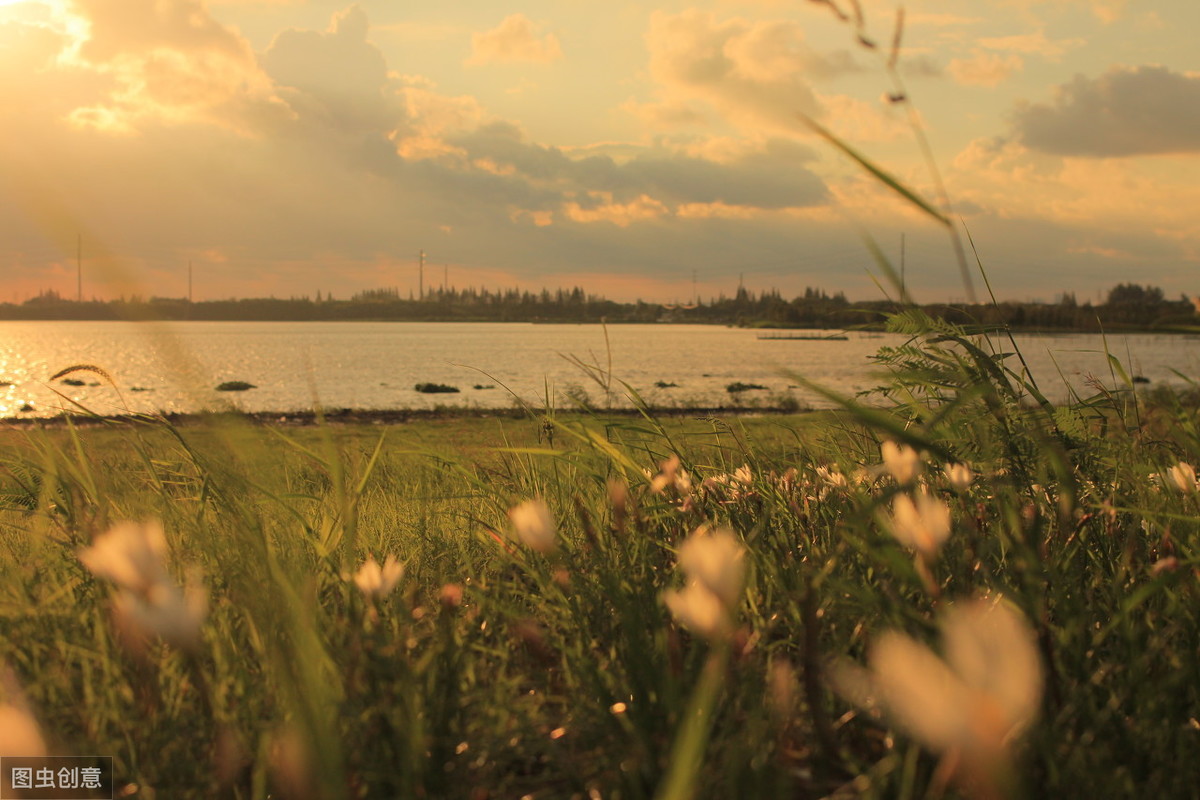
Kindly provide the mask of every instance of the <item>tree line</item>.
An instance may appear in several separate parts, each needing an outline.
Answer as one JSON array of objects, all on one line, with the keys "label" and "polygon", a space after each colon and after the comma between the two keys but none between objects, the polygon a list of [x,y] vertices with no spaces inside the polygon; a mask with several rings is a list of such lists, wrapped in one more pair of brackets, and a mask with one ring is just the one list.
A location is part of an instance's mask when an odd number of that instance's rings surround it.
[{"label": "tree line", "polygon": [[[0,303],[0,320],[143,320],[248,321],[466,321],[655,323],[664,322],[719,324],[752,327],[843,329],[879,325],[885,314],[900,307],[894,300],[850,301],[841,293],[830,294],[818,288],[807,288],[802,294],[787,300],[777,289],[755,292],[740,287],[733,296],[720,295],[690,303],[617,302],[575,288],[534,292],[516,289],[434,288],[418,299],[390,289],[364,291],[342,300],[320,292],[314,297],[228,299],[193,302],[181,298],[125,297],[114,300],[74,301],[48,290],[22,303]],[[993,304],[926,304],[923,308],[954,323],[1029,330],[1092,331],[1123,329],[1186,329],[1196,327],[1200,302],[1185,297],[1169,301],[1160,288],[1124,282],[1110,289],[1104,303],[1077,302],[1073,293],[1065,292],[1053,303],[1005,301]]]}]

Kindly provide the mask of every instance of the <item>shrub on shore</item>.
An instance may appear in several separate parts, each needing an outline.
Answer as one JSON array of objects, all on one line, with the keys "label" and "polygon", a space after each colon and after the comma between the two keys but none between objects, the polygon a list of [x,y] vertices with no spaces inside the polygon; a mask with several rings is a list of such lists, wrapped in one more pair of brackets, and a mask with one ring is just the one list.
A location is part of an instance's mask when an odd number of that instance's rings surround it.
[{"label": "shrub on shore", "polygon": [[415,384],[414,389],[416,392],[428,394],[443,393],[459,393],[461,390],[454,386],[443,384],[428,382]]}]

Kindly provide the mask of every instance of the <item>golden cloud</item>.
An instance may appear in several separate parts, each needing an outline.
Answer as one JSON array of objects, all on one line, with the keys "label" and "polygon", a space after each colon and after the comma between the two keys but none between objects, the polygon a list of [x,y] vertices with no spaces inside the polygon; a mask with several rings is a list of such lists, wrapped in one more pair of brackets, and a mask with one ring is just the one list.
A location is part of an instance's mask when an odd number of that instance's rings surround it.
[{"label": "golden cloud", "polygon": [[250,45],[237,32],[215,20],[199,0],[129,0],[120,4],[98,0],[76,0],[72,8],[85,33],[62,59],[70,67],[104,77],[108,87],[101,97],[74,109],[67,117],[73,124],[116,133],[133,133],[144,122],[175,124],[197,121],[251,135],[267,120],[285,118],[291,113],[275,94],[271,79],[260,69]]},{"label": "golden cloud", "polygon": [[478,66],[495,63],[551,63],[564,57],[557,37],[552,33],[540,35],[540,27],[520,13],[507,16],[496,29],[472,35],[472,53],[465,63],[470,66]]},{"label": "golden cloud", "polygon": [[1008,78],[1012,73],[1023,69],[1024,63],[1022,58],[1014,54],[1003,56],[976,49],[971,58],[952,59],[947,66],[947,70],[956,82],[965,85],[995,87]]},{"label": "golden cloud", "polygon": [[584,223],[607,222],[623,229],[636,222],[654,220],[670,214],[669,209],[661,202],[644,194],[627,203],[611,202],[611,194],[605,198],[608,202],[588,208],[583,208],[579,203],[569,202],[564,204],[564,210],[568,218],[576,222]]},{"label": "golden cloud", "polygon": [[1082,46],[1087,43],[1082,38],[1073,38],[1052,40],[1047,38],[1042,30],[1034,33],[997,37],[985,37],[978,40],[979,45],[989,50],[1034,55],[1038,55],[1050,61],[1056,61],[1071,50]]}]

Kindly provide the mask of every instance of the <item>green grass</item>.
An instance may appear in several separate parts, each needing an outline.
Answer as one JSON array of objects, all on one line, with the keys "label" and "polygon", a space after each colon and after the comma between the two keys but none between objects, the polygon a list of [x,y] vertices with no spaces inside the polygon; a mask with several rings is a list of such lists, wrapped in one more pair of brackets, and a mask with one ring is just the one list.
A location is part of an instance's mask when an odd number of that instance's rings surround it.
[{"label": "green grass", "polygon": [[[1195,797],[1200,731],[1200,494],[1154,478],[1200,462],[1196,393],[1139,395],[1119,361],[1088,395],[1053,404],[1040,391],[1012,341],[965,330],[913,308],[896,270],[864,232],[878,270],[906,306],[887,321],[907,342],[880,350],[881,383],[872,399],[843,397],[791,375],[839,410],[795,416],[687,419],[534,412],[522,419],[444,418],[391,426],[326,424],[314,428],[274,427],[227,415],[174,426],[166,419],[0,432],[0,645],[0,703],[32,711],[53,753],[113,755],[119,796],[157,798],[683,798]],[[140,632],[118,610],[131,594],[85,568],[78,554],[122,520],[161,521],[169,548],[170,578],[155,577],[159,598],[202,577],[209,605],[199,642],[165,626],[166,640]],[[947,230],[970,297],[966,251],[913,108],[907,107],[941,201],[932,204],[829,131],[810,123],[835,148]],[[536,553],[513,536],[507,510],[541,497],[558,525],[556,549]],[[380,598],[361,592],[353,579],[361,563],[393,555],[406,565],[397,590]],[[893,537],[909,492],[920,498],[912,507],[945,509],[951,531],[939,549],[937,524],[907,533],[917,552]],[[901,486],[878,465],[889,440],[921,452],[925,474]],[[688,538],[709,525],[729,530],[742,555],[707,562]],[[719,596],[708,626],[696,609],[676,623],[663,600],[697,593]],[[896,102],[909,103],[896,66],[904,24],[900,12],[886,65]],[[871,51],[860,7],[824,2]],[[744,562],[744,579],[731,601],[707,582]],[[952,489],[941,468],[967,463],[977,478],[967,491]],[[573,361],[589,381],[616,392],[611,370]],[[652,483],[662,463],[677,455],[680,473],[660,493]]]},{"label": "green grass", "polygon": [[[1160,490],[1148,476],[1200,458],[1195,411],[1170,394],[1138,399],[1118,386],[1058,407],[1042,401],[986,344],[939,322],[901,314],[892,325],[914,333],[909,345],[880,354],[894,373],[884,405],[798,416],[664,421],[584,415],[293,428],[253,425],[228,417],[176,427],[154,420],[88,429],[5,430],[0,441],[0,654],[22,687],[53,752],[114,755],[119,787],[143,797],[790,797],[844,792],[873,797],[920,797],[941,791],[950,767],[891,717],[863,711],[830,688],[847,663],[866,663],[872,640],[894,628],[937,647],[936,621],[949,602],[1001,592],[1030,622],[1045,677],[1037,721],[1012,748],[1013,777],[991,788],[1011,796],[1190,796],[1196,791],[1187,767],[1200,755],[1200,630],[1197,623],[1197,495]],[[77,552],[119,520],[162,520],[177,582],[198,568],[210,600],[200,645],[192,649],[121,636],[111,614],[113,587],[84,569]],[[671,620],[661,596],[682,581],[674,563],[679,543],[705,522],[730,527],[747,550],[748,572],[731,640],[709,643]],[[824,490],[815,467],[837,464],[845,474],[879,463],[880,444],[891,438],[924,450],[927,486],[952,509],[953,530],[938,560],[923,564],[888,534],[881,517],[900,488],[886,478]],[[506,510],[534,495],[546,499],[559,526],[558,550],[541,556],[511,539]],[[397,591],[374,603],[349,579],[368,555],[396,555],[407,567]],[[691,500],[651,491],[646,473],[675,453],[694,479]],[[966,495],[951,493],[938,468],[951,460],[968,462],[980,476]],[[749,465],[751,484],[708,481]],[[951,781],[947,792],[990,797],[978,784]]]}]

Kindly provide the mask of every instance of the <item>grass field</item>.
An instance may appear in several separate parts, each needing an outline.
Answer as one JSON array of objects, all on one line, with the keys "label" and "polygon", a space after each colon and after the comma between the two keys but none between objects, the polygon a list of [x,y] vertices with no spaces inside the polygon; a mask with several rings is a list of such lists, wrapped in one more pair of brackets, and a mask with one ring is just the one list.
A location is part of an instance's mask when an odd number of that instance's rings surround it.
[{"label": "grass field", "polygon": [[806,415],[664,420],[537,412],[524,419],[442,419],[392,426],[273,427],[224,417],[177,427],[155,419],[99,427],[7,430],[0,434],[0,651],[4,664],[4,752],[113,755],[118,797],[517,798],[1196,796],[1192,768],[1200,754],[1200,647],[1195,464],[1200,450],[1194,406],[1175,395],[1135,396],[1117,368],[1091,397],[1050,406],[1012,359],[980,338],[913,313],[892,320],[911,343],[880,354],[891,373],[887,404]]}]

